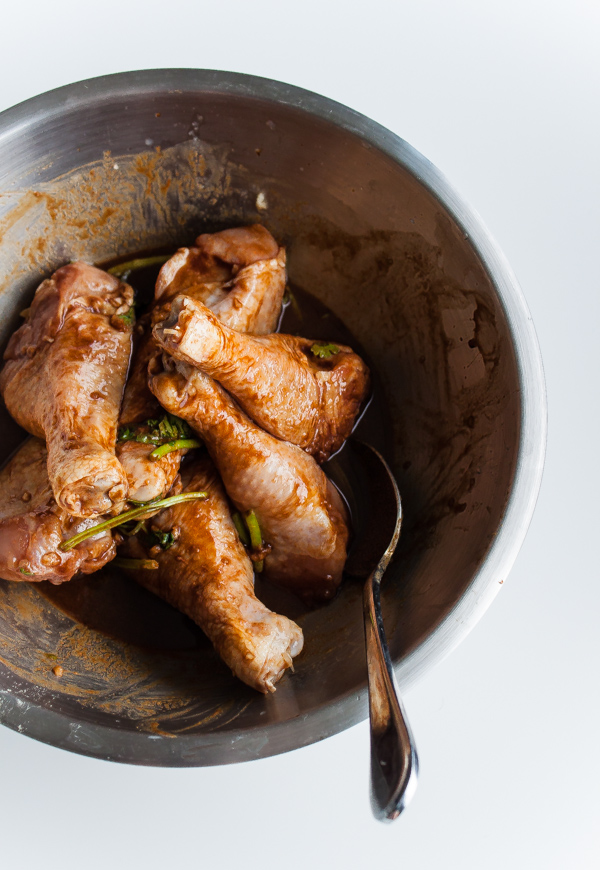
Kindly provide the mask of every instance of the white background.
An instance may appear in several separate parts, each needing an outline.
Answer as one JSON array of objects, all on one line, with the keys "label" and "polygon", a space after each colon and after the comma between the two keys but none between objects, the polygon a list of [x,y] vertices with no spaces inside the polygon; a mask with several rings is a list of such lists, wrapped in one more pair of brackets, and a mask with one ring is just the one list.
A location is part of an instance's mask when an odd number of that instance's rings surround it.
[{"label": "white background", "polygon": [[544,358],[549,396],[550,430],[545,478],[535,517],[518,562],[490,610],[456,652],[412,689],[406,699],[421,758],[422,774],[416,796],[406,813],[390,827],[371,820],[368,799],[368,731],[365,723],[313,747],[261,762],[214,769],[160,770],[125,767],[70,755],[0,728],[0,862],[6,868],[145,868],[320,868],[389,867],[476,870],[577,870],[600,867],[600,636],[598,372],[600,191],[600,5],[594,0],[466,0],[249,2],[245,0],[148,2],[14,1],[3,7],[0,61],[0,110],[53,87],[104,73],[152,67],[205,67],[253,73],[299,85],[343,102],[391,128],[433,161],[483,217],[519,277],[536,325]]}]

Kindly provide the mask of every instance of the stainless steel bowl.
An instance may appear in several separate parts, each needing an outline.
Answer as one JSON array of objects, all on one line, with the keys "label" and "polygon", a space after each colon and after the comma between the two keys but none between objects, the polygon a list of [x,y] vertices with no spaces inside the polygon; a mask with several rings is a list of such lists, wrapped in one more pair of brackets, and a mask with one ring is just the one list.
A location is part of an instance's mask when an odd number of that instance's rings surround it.
[{"label": "stainless steel bowl", "polygon": [[[383,603],[392,656],[403,689],[448,652],[465,636],[492,601],[513,562],[531,518],[541,478],[545,439],[545,399],[541,361],[530,316],[511,270],[478,217],[431,164],[401,139],[367,118],[322,97],[270,80],[214,71],[158,70],[120,74],[79,83],[39,96],[0,115],[0,323],[5,343],[40,279],[67,260],[79,257],[98,262],[123,253],[186,243],[199,231],[261,220],[288,246],[290,279],[323,300],[357,336],[381,380],[386,402],[380,428],[402,492],[406,518],[400,550],[384,589]],[[84,754],[133,763],[181,766],[220,764],[276,754],[320,740],[364,718],[367,710],[360,589],[349,581],[333,603],[300,618],[307,641],[295,675],[284,680],[274,697],[260,697],[233,679],[209,648],[151,650],[100,633],[56,608],[34,585],[0,582],[0,716],[2,723],[43,741]],[[4,412],[0,420],[4,456],[24,437]],[[65,670],[59,681],[51,671],[57,661]]]}]

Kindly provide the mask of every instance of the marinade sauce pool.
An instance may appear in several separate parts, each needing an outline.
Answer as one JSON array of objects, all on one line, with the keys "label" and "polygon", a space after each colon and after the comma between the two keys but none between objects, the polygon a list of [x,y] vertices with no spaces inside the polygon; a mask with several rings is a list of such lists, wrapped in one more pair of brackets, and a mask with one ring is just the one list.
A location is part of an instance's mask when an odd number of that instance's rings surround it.
[{"label": "marinade sauce pool", "polygon": [[[58,586],[46,582],[36,583],[36,588],[56,606],[69,616],[88,627],[120,640],[149,650],[178,652],[210,647],[210,643],[202,631],[192,620],[137,584],[123,572],[109,564],[98,572],[73,579]],[[341,320],[322,302],[306,291],[292,284],[288,284],[279,332],[350,346],[370,364],[360,345]],[[390,423],[381,387],[371,365],[372,394],[355,430],[355,435],[386,454],[386,435],[390,430]],[[306,606],[291,593],[277,588],[256,576],[256,594],[271,609],[295,620],[307,610]],[[139,312],[152,300],[159,265],[132,271],[127,280],[136,292],[136,306]],[[361,494],[345,492],[338,470],[343,464],[343,449],[322,466],[335,482],[349,504]],[[133,258],[129,256],[101,265],[105,269]],[[144,257],[163,252],[151,251],[136,256]]]}]

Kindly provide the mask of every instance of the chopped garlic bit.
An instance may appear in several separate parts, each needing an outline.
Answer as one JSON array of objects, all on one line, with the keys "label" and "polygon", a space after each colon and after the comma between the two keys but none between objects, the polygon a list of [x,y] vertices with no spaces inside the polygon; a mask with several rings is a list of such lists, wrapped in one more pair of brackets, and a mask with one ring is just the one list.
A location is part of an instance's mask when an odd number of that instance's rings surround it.
[{"label": "chopped garlic bit", "polygon": [[256,209],[260,211],[268,209],[267,203],[265,195],[262,191],[257,195],[256,202]]}]

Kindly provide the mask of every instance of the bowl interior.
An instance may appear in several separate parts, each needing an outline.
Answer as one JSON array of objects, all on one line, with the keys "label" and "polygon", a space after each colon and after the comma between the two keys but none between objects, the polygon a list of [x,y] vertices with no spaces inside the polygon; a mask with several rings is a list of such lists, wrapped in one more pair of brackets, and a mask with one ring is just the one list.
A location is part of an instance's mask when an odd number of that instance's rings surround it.
[{"label": "bowl interior", "polygon": [[[198,232],[262,221],[288,249],[290,280],[325,303],[356,337],[378,377],[385,400],[376,438],[394,468],[403,498],[405,519],[400,546],[383,590],[384,615],[394,662],[404,663],[449,615],[474,579],[502,522],[516,467],[520,428],[519,377],[511,334],[499,296],[472,243],[447,209],[410,170],[363,137],[297,105],[237,89],[153,86],[131,75],[127,82],[76,89],[47,102],[34,101],[0,130],[0,339],[4,346],[40,280],[64,262],[79,258],[98,263],[129,252],[188,244]],[[0,581],[0,717],[39,738],[82,752],[118,760],[175,765],[223,763],[276,753],[317,740],[362,718],[366,713],[364,653],[360,585],[348,581],[332,604],[299,617],[307,641],[294,676],[284,678],[275,696],[264,698],[237,682],[205,643],[156,648],[110,636],[68,615],[31,584]],[[2,459],[23,439],[23,433],[2,409]],[[98,580],[109,592],[121,582],[108,568]],[[118,600],[128,620],[137,618],[124,592]],[[58,661],[65,671],[59,682],[51,671]]]}]

